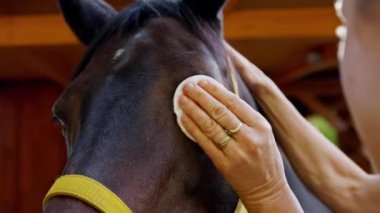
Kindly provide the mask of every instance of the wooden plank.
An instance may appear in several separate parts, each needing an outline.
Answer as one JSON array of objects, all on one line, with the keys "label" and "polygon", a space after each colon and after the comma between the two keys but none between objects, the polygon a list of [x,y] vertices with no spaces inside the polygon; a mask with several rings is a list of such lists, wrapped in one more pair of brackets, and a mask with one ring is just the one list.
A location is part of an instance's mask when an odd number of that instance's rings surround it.
[{"label": "wooden plank", "polygon": [[337,47],[337,42],[332,42],[330,43],[326,43],[318,46],[304,53],[305,56],[302,65],[297,65],[297,67],[283,71],[272,77],[272,78],[277,84],[282,85],[289,84],[293,82],[301,79],[315,73],[322,72],[329,72],[333,71],[334,72],[338,70]]},{"label": "wooden plank", "polygon": [[[245,39],[292,38],[329,37],[334,37],[335,28],[339,23],[332,8],[299,8],[297,9],[280,9],[248,10],[233,12],[226,16],[225,21],[225,33],[227,38],[232,40]],[[77,40],[70,31],[60,14],[44,14],[46,15],[0,16],[0,47],[19,46],[45,46],[71,44],[78,44]]]},{"label": "wooden plank", "polygon": [[24,82],[6,81],[0,81],[0,169],[1,173],[0,178],[0,212],[42,212],[42,207],[41,202],[44,196],[56,178],[61,173],[65,159],[65,151],[64,142],[57,125],[54,125],[51,119],[51,108],[55,100],[59,95],[62,90],[62,88],[56,84],[45,81]]},{"label": "wooden plank", "polygon": [[[0,13],[1,15],[28,14],[40,14],[59,13],[58,0],[0,0]],[[107,0],[107,2],[119,10],[123,9],[124,7],[133,2],[133,0]]]},{"label": "wooden plank", "polygon": [[293,38],[334,37],[336,28],[340,23],[332,7],[326,8],[315,8],[281,9],[246,10],[235,12],[226,17],[225,21],[226,37],[233,40],[244,39],[277,38]]},{"label": "wooden plank", "polygon": [[225,6],[224,9],[224,14],[225,16],[229,14],[234,10],[236,6],[239,1],[240,0],[229,0]]},{"label": "wooden plank", "polygon": [[239,3],[239,8],[287,8],[302,7],[304,8],[309,7],[307,8],[316,7],[325,7],[332,6],[332,0],[285,0],[287,1],[281,0],[244,0]]},{"label": "wooden plank", "polygon": [[17,133],[19,116],[19,109],[15,100],[14,99],[14,94],[5,87],[3,83],[0,83],[0,153],[0,169],[1,173],[0,178],[0,212],[17,212],[18,208],[17,203],[18,175],[18,137]]},{"label": "wooden plank", "polygon": [[58,125],[53,124],[51,112],[51,108],[54,102],[57,98],[62,90],[61,86],[45,81],[37,81],[33,82],[25,82],[17,86],[20,111],[20,115],[18,132],[19,140],[19,153],[18,162],[19,176],[17,205],[20,212],[42,212],[42,206],[41,202],[45,194],[53,183],[56,178],[61,174],[65,160],[65,146]]},{"label": "wooden plank", "polygon": [[79,62],[84,50],[83,46],[79,45],[61,45],[59,46],[47,46],[17,47],[0,48],[0,79],[20,79],[24,80],[33,79],[49,79],[61,85],[66,85],[72,78],[72,74]]},{"label": "wooden plank", "polygon": [[328,59],[328,60],[315,64],[306,65],[297,69],[290,70],[285,72],[281,72],[278,76],[274,76],[273,79],[276,83],[283,85],[285,84],[289,84],[293,82],[301,79],[315,73],[335,71],[338,67],[338,63],[337,59]]},{"label": "wooden plank", "polygon": [[308,80],[304,80],[297,82],[293,82],[293,83],[282,86],[281,89],[287,96],[294,97],[298,97],[298,96],[306,93],[308,94],[312,94],[318,96],[330,97],[333,96],[342,95],[342,90],[341,85],[339,81],[339,79],[312,79]]},{"label": "wooden plank", "polygon": [[0,17],[0,46],[38,46],[70,44],[78,43],[77,39],[73,35],[65,23],[63,17],[57,14],[52,14],[48,15],[36,15],[14,16],[4,16]]}]

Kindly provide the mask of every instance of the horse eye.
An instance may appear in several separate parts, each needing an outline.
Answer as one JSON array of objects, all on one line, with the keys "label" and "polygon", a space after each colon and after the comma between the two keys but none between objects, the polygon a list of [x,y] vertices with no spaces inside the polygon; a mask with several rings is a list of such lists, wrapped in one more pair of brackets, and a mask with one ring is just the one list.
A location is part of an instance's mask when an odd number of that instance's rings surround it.
[{"label": "horse eye", "polygon": [[62,128],[65,128],[66,126],[64,121],[62,120],[64,119],[62,119],[56,115],[53,115],[53,119],[52,117],[54,123],[56,123],[60,124]]},{"label": "horse eye", "polygon": [[66,131],[67,130],[65,122],[59,117],[55,115],[54,114],[53,118],[52,118],[54,123],[58,123],[61,127],[61,133],[63,137],[65,137]]}]

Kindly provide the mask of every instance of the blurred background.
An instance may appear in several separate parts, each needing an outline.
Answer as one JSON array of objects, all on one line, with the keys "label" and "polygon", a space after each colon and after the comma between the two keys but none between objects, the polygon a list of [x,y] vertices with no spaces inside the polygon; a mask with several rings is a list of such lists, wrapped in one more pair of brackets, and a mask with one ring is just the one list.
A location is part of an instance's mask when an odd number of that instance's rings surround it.
[{"label": "blurred background", "polygon": [[[60,15],[55,0],[0,0],[0,7],[0,212],[41,212],[42,198],[63,168],[66,150],[58,125],[52,122],[51,108],[55,100],[71,79],[72,73],[78,63],[85,48],[74,37]],[[274,80],[302,113],[333,142],[368,172],[369,166],[363,154],[360,142],[352,125],[343,96],[339,80],[338,63],[336,56],[337,42],[334,29],[340,24],[333,9],[334,0],[230,0],[225,10],[225,36],[232,44]],[[133,1],[127,0],[109,0],[111,4],[120,9]]]}]

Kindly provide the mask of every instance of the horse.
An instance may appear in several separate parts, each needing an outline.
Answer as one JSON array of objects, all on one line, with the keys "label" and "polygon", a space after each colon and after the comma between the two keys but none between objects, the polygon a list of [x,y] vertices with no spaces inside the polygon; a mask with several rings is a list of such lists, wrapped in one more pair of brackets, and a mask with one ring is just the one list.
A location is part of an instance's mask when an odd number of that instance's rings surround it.
[{"label": "horse", "polygon": [[[53,106],[53,116],[61,124],[67,147],[68,159],[62,174],[78,174],[92,178],[103,184],[112,191],[135,212],[234,212],[239,198],[214,167],[209,159],[196,144],[191,142],[181,131],[177,125],[173,111],[172,100],[177,85],[188,77],[200,74],[211,76],[232,90],[232,80],[223,43],[223,21],[222,10],[226,0],[147,0],[137,1],[119,13],[108,4],[100,0],[59,0],[60,7],[66,21],[80,41],[88,47],[71,81]],[[286,173],[288,181],[306,212],[330,212],[327,208],[304,186],[284,156]],[[58,196],[50,199],[44,208],[44,212],[95,212],[94,208],[79,200],[66,196]],[[243,99],[257,109],[255,103],[243,81],[237,76],[240,93]]]}]

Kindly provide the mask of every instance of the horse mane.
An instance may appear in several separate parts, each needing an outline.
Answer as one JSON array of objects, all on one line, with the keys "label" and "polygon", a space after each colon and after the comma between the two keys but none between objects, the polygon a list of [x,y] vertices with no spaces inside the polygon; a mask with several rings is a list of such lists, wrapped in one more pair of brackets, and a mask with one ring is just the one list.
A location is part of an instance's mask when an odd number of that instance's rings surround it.
[{"label": "horse mane", "polygon": [[[183,2],[163,1],[137,1],[123,10],[111,21],[107,24],[91,43],[87,49],[78,67],[74,73],[73,79],[80,75],[89,62],[97,48],[100,44],[116,34],[119,38],[124,37],[126,33],[131,34],[135,33],[139,29],[143,27],[150,20],[155,18],[164,17],[172,18],[176,19],[208,46],[212,53],[216,53],[221,52],[222,47],[215,41],[221,40],[221,36],[218,32],[221,28],[220,23],[216,20],[203,20],[203,18],[195,13]],[[211,32],[204,28],[212,29]]]}]

